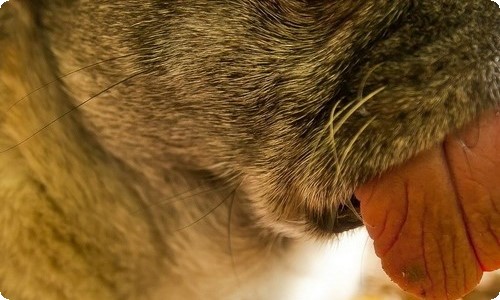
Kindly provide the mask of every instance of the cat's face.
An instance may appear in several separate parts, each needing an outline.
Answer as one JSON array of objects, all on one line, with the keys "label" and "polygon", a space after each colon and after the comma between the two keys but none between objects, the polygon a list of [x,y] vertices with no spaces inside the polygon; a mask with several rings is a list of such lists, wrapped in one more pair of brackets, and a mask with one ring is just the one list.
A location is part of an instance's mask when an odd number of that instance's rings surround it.
[{"label": "cat's face", "polygon": [[[494,4],[487,1],[368,1],[356,3],[349,1],[242,1],[224,2],[185,2],[174,4],[153,2],[149,8],[133,1],[126,4],[112,3],[97,10],[90,3],[64,7],[77,16],[63,26],[54,38],[55,52],[65,59],[62,68],[104,57],[110,49],[130,55],[108,64],[104,73],[99,67],[84,71],[68,84],[81,99],[124,79],[127,83],[114,86],[103,101],[93,101],[84,105],[89,121],[102,139],[118,155],[155,162],[157,166],[177,164],[194,168],[208,169],[217,175],[246,178],[243,187],[252,191],[256,208],[268,224],[293,232],[324,233],[336,232],[362,224],[347,207],[338,207],[349,202],[356,186],[376,175],[443,141],[444,137],[499,104],[499,13]],[[82,20],[90,12],[100,21],[90,25]]]},{"label": "cat's face", "polygon": [[[70,21],[61,14],[45,22],[65,24],[52,32],[52,47],[63,73],[79,65],[89,64],[111,52],[125,55],[106,66],[81,71],[79,75],[65,82],[76,98],[84,99],[110,87],[103,100],[86,103],[82,108],[88,124],[108,150],[120,158],[157,173],[168,167],[207,171],[216,176],[235,182],[249,195],[249,206],[260,224],[289,235],[328,236],[363,224],[357,216],[359,202],[354,196],[355,189],[372,178],[453,137],[459,129],[487,113],[490,117],[500,103],[500,14],[498,8],[490,1],[297,1],[287,0],[265,1],[236,0],[228,1],[126,2],[110,2],[96,9],[92,3],[49,4],[75,15]],[[432,171],[430,177],[420,176],[414,187],[439,180]],[[477,120],[495,135],[495,121]],[[404,275],[416,280],[423,276],[418,269]],[[498,235],[498,217],[491,217],[492,230]],[[404,167],[396,177],[414,176]],[[478,130],[482,125],[469,126],[469,136]],[[390,211],[392,206],[380,203],[379,210]],[[88,23],[88,13],[100,22]],[[369,199],[374,192],[360,191]],[[490,159],[498,163],[497,158],[493,153]]]}]

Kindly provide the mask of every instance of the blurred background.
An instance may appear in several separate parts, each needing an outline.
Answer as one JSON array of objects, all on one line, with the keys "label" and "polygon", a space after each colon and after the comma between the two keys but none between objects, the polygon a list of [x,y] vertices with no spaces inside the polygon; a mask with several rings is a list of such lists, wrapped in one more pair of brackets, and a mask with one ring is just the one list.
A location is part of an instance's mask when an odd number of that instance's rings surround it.
[{"label": "blurred background", "polygon": [[[365,229],[361,228],[343,235],[339,240],[328,245],[321,245],[321,252],[314,251],[315,261],[311,268],[304,269],[306,279],[302,279],[295,284],[291,290],[290,296],[285,300],[416,300],[418,299],[404,293],[394,284],[390,280],[382,270],[379,259],[375,256],[372,242]],[[472,293],[464,298],[464,300],[488,300],[495,299],[500,300],[500,272],[494,273],[485,273],[482,284]],[[330,297],[335,294],[335,298]]]}]

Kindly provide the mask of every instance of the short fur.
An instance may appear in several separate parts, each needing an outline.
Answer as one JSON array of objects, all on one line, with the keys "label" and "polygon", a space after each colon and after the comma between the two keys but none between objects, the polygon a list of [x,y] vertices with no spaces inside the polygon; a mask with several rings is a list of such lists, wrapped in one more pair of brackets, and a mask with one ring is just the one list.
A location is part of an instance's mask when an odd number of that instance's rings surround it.
[{"label": "short fur", "polygon": [[500,104],[500,11],[493,2],[485,0],[398,0],[394,1],[260,0],[183,0],[155,1],[11,0],[0,11],[0,291],[15,300],[60,299],[278,299],[287,277],[286,261],[299,255],[303,238],[333,239],[337,233],[362,225],[356,213],[358,203],[352,196],[354,187],[443,140],[444,136]]}]

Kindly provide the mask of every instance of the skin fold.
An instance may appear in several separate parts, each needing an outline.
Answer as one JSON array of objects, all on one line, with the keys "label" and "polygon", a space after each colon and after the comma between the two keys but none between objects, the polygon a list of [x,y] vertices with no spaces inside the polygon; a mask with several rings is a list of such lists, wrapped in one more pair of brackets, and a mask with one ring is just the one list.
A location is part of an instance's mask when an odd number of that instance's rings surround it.
[{"label": "skin fold", "polygon": [[[500,9],[488,0],[399,0],[395,1],[257,0],[149,0],[143,1],[11,0],[0,8],[0,289],[8,299],[57,299],[282,299],[289,284],[304,275],[290,266],[290,262],[308,264],[315,251],[306,245],[308,240],[331,241],[343,232],[356,227],[381,225],[402,206],[418,207],[408,211],[408,220],[418,219],[423,207],[433,210],[419,223],[414,221],[401,240],[406,255],[387,255],[385,240],[375,237],[376,249],[386,266],[386,270],[402,288],[431,299],[456,299],[474,287],[481,272],[498,268],[498,177],[492,166],[482,162],[472,164],[484,199],[459,202],[435,192],[433,198],[401,196],[401,180],[384,188],[387,177],[407,178],[413,194],[441,190],[452,174],[469,165],[459,145],[464,142],[474,154],[484,145],[492,149],[475,155],[498,164],[497,148],[480,128],[486,128],[497,142],[497,113],[500,102]],[[434,262],[471,265],[479,273],[463,285],[409,284],[400,277],[401,266],[422,261],[422,252],[435,255]],[[426,230],[424,224],[443,224],[451,233],[460,231],[471,256],[459,259],[447,251],[429,250],[412,235]],[[438,267],[412,273],[419,283],[438,275],[451,282],[457,278]],[[457,181],[453,191],[478,195],[471,185]],[[389,228],[389,238],[400,232],[397,226]],[[432,244],[443,250],[444,239]],[[435,165],[452,160],[445,169]]]},{"label": "skin fold", "polygon": [[[460,135],[448,138],[443,145],[424,152],[403,166],[378,178],[359,189],[357,194],[362,201],[361,210],[368,231],[375,242],[375,248],[378,256],[382,258],[382,266],[391,278],[405,289],[413,293],[429,299],[457,298],[464,295],[479,283],[484,271],[491,271],[500,268],[498,233],[500,229],[500,215],[498,211],[500,179],[497,174],[500,161],[498,150],[500,138],[500,119],[498,111],[482,116],[480,124],[474,124]],[[424,180],[432,177],[431,181]]]}]

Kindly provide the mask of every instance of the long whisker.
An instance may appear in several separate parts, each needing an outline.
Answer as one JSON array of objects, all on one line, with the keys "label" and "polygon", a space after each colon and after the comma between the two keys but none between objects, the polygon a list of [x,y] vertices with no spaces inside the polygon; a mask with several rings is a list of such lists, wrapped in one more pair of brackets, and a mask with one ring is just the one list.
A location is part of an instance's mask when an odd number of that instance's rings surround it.
[{"label": "long whisker", "polygon": [[[213,192],[222,191],[228,189],[228,186],[221,186],[223,187],[215,188],[208,188],[195,193],[191,190],[186,191],[181,193],[167,198],[167,199],[153,203],[149,204],[148,207],[149,208],[159,207],[165,205],[171,204],[185,200],[191,198],[201,195]],[[135,210],[134,214],[138,214],[142,212],[142,209],[140,209],[136,211]]]},{"label": "long whisker", "polygon": [[[342,109],[337,112],[337,108],[340,102],[336,102],[333,107],[330,113],[329,121],[325,125],[318,135],[314,144],[312,152],[312,157],[314,158],[320,144],[323,136],[327,130],[333,127],[334,122],[349,108],[355,103],[353,102],[349,103],[342,108]],[[382,63],[380,63],[371,68],[364,77],[358,91],[358,95],[357,99],[363,99],[363,95],[364,89],[369,78],[373,73]],[[336,165],[338,165],[338,156],[336,151],[335,142],[335,132],[330,129],[329,141],[333,150],[333,153],[335,160]]]},{"label": "long whisker", "polygon": [[[359,101],[349,109],[345,115],[340,119],[339,123],[334,126],[330,127],[330,139],[334,139],[336,134],[345,123],[348,119],[351,116],[361,107],[376,95],[386,88],[385,87],[381,87]],[[334,156],[335,161],[336,169],[335,182],[338,182],[339,177],[340,179],[341,166],[344,162],[343,161],[347,155],[344,150],[344,157],[341,162],[338,158],[338,154],[335,158]],[[356,140],[364,129],[365,130],[368,125],[366,123],[356,135]],[[351,144],[348,145],[348,149],[351,148],[355,140],[351,140]],[[334,145],[335,141],[332,141],[332,147],[335,151],[336,147]],[[334,150],[334,155],[336,155],[336,153]]]},{"label": "long whisker", "polygon": [[6,112],[8,112],[14,107],[33,94],[50,85],[64,78],[81,71],[97,66],[104,63],[112,61],[131,56],[133,54],[127,54],[129,55],[124,55],[111,58],[103,60],[97,62],[78,69],[74,70],[62,75],[51,81],[45,83],[33,90],[16,101],[7,108]]},{"label": "long whisker", "polygon": [[382,63],[379,63],[371,68],[363,78],[363,79],[359,88],[358,93],[358,99],[362,99],[363,97],[364,89],[369,78],[373,73],[376,69],[382,65]]},{"label": "long whisker", "polygon": [[236,200],[235,193],[233,193],[232,200],[229,205],[228,210],[228,224],[227,228],[228,244],[228,249],[231,259],[231,263],[232,269],[238,285],[239,285],[240,287],[241,283],[236,267],[236,263],[233,251],[231,233],[232,233],[231,229],[233,228],[231,227],[232,221],[232,215],[234,203]]},{"label": "long whisker", "polygon": [[339,177],[340,179],[340,174],[347,158],[348,156],[351,152],[355,143],[359,138],[360,136],[367,128],[376,118],[375,116],[374,116],[365,123],[357,132],[343,151],[342,156],[340,159],[339,163],[336,165],[336,169],[335,182],[338,182]]},{"label": "long whisker", "polygon": [[146,73],[146,71],[142,71],[133,74],[120,81],[113,84],[102,90],[96,94],[92,96],[86,100],[73,107],[56,118],[47,123],[32,134],[27,137],[19,142],[11,146],[1,150],[0,153],[1,154],[5,153],[23,144],[29,140],[61,119],[79,108],[95,98],[101,95],[115,87],[139,75]]},{"label": "long whisker", "polygon": [[232,194],[232,193],[226,197],[221,200],[216,206],[211,209],[206,213],[197,219],[193,222],[185,226],[179,228],[174,231],[179,231],[184,230],[194,225],[195,225],[206,217],[208,216],[218,208],[226,201],[229,199]]},{"label": "long whisker", "polygon": [[[316,138],[316,140],[313,147],[312,154],[312,159],[309,164],[309,172],[313,171],[312,165],[316,156],[317,155],[315,155],[323,138],[323,137],[331,126],[332,126],[335,121],[346,109],[352,105],[351,103],[350,103],[343,107],[340,111],[336,111],[338,106],[340,102],[336,102],[330,112],[329,120],[321,130]],[[334,137],[330,136],[328,140],[332,142],[334,141]],[[332,145],[333,150],[334,148],[334,156],[336,156],[336,150],[334,146]]]},{"label": "long whisker", "polygon": [[342,116],[338,123],[333,126],[330,127],[330,136],[334,136],[345,123],[348,119],[350,117],[363,105],[373,98],[374,96],[378,94],[385,89],[385,87],[381,87],[368,95],[364,98],[363,98],[350,108],[345,115]]},{"label": "long whisker", "polygon": [[[348,109],[355,104],[352,102],[344,106],[340,111],[336,112],[332,110],[330,117],[330,119],[325,129],[326,130],[331,129],[331,128],[335,126],[333,125],[336,120]],[[332,143],[334,140],[334,133],[330,130],[329,135],[329,139]],[[334,143],[331,145],[334,146]]]},{"label": "long whisker", "polygon": [[[335,163],[335,166],[338,166],[340,162],[339,163],[339,159],[336,145],[335,144],[335,134],[330,130],[329,135],[329,141],[330,145],[333,155]],[[335,120],[343,114],[343,112],[350,108],[353,104],[353,102],[349,103],[344,107],[337,113],[334,115],[332,110],[332,112],[329,123],[328,124],[328,129],[332,128]]]},{"label": "long whisker", "polygon": [[[324,128],[320,131],[313,147],[312,155],[313,159],[317,150],[324,134],[325,134],[327,130],[335,127],[333,124],[346,110],[353,106],[355,102],[350,102],[337,112],[337,108],[340,102],[336,102],[332,109],[330,113],[329,121],[325,124]],[[369,78],[378,67],[382,65],[382,63],[380,63],[371,68],[364,77],[361,83],[360,87],[358,91],[358,95],[357,99],[363,99],[363,95],[364,89]],[[330,146],[333,152],[335,163],[338,166],[339,162],[337,151],[337,148],[335,144],[335,134],[338,130],[330,130],[329,139]],[[350,112],[352,113],[347,113],[347,117],[355,111],[361,111],[362,107],[357,108],[353,108]],[[345,120],[341,121],[342,125]],[[314,163],[312,160],[310,164]]]},{"label": "long whisker", "polygon": [[197,219],[193,222],[187,225],[177,229],[174,231],[180,231],[188,228],[196,224],[208,216],[218,208],[226,201],[232,196],[234,197],[241,184],[244,181],[242,180],[235,188],[232,192],[227,195],[229,196],[224,197],[216,206],[211,209],[206,213],[204,215]]}]

